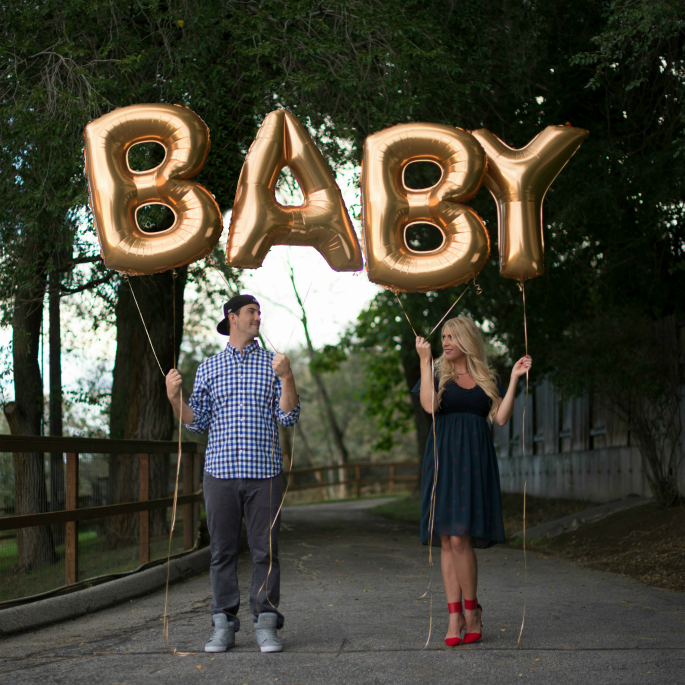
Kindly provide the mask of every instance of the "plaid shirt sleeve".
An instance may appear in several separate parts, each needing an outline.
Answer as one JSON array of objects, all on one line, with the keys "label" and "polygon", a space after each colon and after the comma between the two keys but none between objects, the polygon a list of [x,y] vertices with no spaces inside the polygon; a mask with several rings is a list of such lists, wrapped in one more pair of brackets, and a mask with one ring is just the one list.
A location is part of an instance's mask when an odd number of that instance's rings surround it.
[{"label": "plaid shirt sleeve", "polygon": [[204,365],[200,365],[196,374],[193,391],[188,403],[194,414],[194,418],[192,424],[184,424],[191,431],[197,433],[203,433],[209,427],[212,415],[211,399],[207,385],[207,377],[205,372]]},{"label": "plaid shirt sleeve", "polygon": [[292,411],[287,413],[282,411],[280,407],[280,400],[282,393],[282,384],[281,380],[278,376],[275,383],[274,404],[274,411],[277,422],[286,427],[295,426],[299,419],[301,407],[298,394],[298,402],[296,406]]}]

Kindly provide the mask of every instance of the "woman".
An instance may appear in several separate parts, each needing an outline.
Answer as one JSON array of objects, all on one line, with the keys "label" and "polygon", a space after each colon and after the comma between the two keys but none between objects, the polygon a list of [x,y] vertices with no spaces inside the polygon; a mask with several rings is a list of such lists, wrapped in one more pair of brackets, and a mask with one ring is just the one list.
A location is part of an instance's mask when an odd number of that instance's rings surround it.
[{"label": "woman", "polygon": [[482,635],[481,619],[482,609],[477,601],[477,559],[473,548],[486,548],[504,540],[499,474],[489,420],[504,426],[512,414],[517,381],[532,366],[530,355],[519,359],[512,369],[510,383],[506,392],[489,364],[482,334],[470,318],[458,317],[447,321],[442,330],[443,354],[436,360],[434,374],[430,344],[420,336],[416,338],[416,348],[421,361],[421,379],[412,392],[419,395],[423,409],[434,415],[434,423],[426,445],[422,479],[422,543],[441,546],[441,567],[450,617],[445,643],[452,647],[462,643],[461,632],[465,629],[464,644],[478,641]]}]

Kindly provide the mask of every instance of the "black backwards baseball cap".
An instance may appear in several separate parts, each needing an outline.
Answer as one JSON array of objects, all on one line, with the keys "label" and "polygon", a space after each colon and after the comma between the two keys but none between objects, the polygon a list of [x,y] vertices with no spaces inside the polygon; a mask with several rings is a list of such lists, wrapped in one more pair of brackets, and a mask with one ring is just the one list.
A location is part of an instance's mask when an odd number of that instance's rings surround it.
[{"label": "black backwards baseball cap", "polygon": [[236,295],[223,305],[224,317],[217,325],[217,331],[222,335],[229,335],[229,326],[228,315],[231,313],[235,313],[243,307],[249,304],[255,304],[259,307],[259,304],[255,297],[251,295]]}]

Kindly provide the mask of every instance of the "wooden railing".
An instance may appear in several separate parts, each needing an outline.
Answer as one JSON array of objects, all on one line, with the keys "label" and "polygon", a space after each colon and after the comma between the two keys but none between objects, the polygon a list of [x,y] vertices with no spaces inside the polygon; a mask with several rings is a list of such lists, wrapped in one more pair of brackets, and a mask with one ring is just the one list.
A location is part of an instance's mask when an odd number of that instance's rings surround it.
[{"label": "wooden railing", "polygon": [[[294,469],[290,473],[289,491],[296,491],[310,489],[322,489],[344,485],[352,490],[348,495],[361,497],[363,485],[382,483],[387,484],[387,490],[389,494],[394,494],[398,484],[415,484],[418,480],[418,462],[355,462],[344,465],[318,466]],[[368,478],[362,478],[363,469],[378,469],[380,468],[388,468],[388,476],[384,477],[375,476]],[[323,476],[324,472],[333,472],[338,475],[342,469],[345,473],[345,479],[332,482],[325,480]],[[306,474],[314,474],[317,483],[303,484],[298,484],[298,478]],[[396,469],[413,469],[414,473],[410,475],[396,475]],[[350,477],[350,471],[355,475]]]},{"label": "wooden railing", "polygon": [[[177,454],[179,444],[174,441],[114,440],[102,439],[0,435],[0,452],[24,453],[29,452],[66,454],[65,510],[0,517],[0,532],[61,523],[66,524],[65,539],[65,585],[78,583],[78,528],[81,521],[134,513],[139,513],[139,561],[142,566],[150,561],[150,539],[149,512],[154,509],[172,506],[173,496],[150,500],[150,465],[149,458],[151,454]],[[393,495],[399,485],[417,483],[418,462],[355,462],[346,465],[318,466],[295,469],[290,472],[289,491],[297,491],[345,486],[347,496],[361,496],[364,486],[374,484],[387,484],[387,492]],[[139,501],[79,508],[79,458],[80,454],[140,454],[139,478],[140,482]],[[183,480],[177,502],[182,511],[184,550],[192,549],[196,543],[199,512],[198,503],[203,499],[201,480],[204,446],[191,442],[182,442],[181,446],[182,456]],[[388,476],[363,478],[363,470],[387,469]],[[301,483],[302,477],[313,473],[316,483]],[[412,475],[397,475],[397,469],[412,469]],[[334,479],[323,477],[328,472],[334,472]]]},{"label": "wooden railing", "polygon": [[[65,548],[65,584],[69,585],[78,582],[78,527],[80,521],[133,513],[140,513],[139,558],[141,565],[150,562],[150,542],[149,512],[154,509],[172,506],[173,496],[150,500],[149,454],[178,454],[178,443],[173,441],[116,440],[60,437],[44,437],[0,435],[0,452],[24,453],[29,452],[66,453],[65,510],[0,517],[0,531],[15,530],[29,527],[62,523],[66,523]],[[138,501],[100,506],[78,508],[79,484],[79,454],[140,454],[140,496]],[[178,495],[177,504],[182,507],[184,550],[192,549],[195,545],[199,510],[197,504],[203,497],[200,485],[204,447],[194,442],[182,442],[181,446],[183,473],[182,494]]]}]

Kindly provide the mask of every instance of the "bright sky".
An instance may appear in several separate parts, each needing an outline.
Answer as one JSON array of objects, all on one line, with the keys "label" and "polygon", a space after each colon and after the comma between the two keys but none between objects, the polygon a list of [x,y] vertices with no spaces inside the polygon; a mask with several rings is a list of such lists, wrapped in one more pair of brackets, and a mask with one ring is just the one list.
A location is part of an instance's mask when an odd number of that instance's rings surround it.
[{"label": "bright sky", "polygon": [[[313,247],[274,246],[270,251],[259,269],[243,271],[244,291],[255,296],[259,300],[262,313],[262,332],[279,352],[305,346],[305,335],[300,319],[301,313],[290,278],[290,267],[294,271],[297,290],[304,301],[310,335],[315,348],[335,343],[342,332],[379,291],[380,287],[369,282],[365,269],[359,272],[334,272],[323,258]],[[356,180],[359,176],[357,168],[346,166],[339,171],[336,178],[361,244],[361,228],[356,216],[361,205],[360,190]],[[289,177],[290,186],[279,184],[276,197],[280,203],[286,205],[298,205],[304,200],[294,180]],[[230,210],[224,217],[225,228],[221,243],[225,247],[230,219]],[[222,346],[226,341],[223,336],[216,335]]]},{"label": "bright sky", "polygon": [[340,334],[379,291],[379,287],[369,282],[365,270],[354,273],[333,271],[314,248],[277,246],[269,253],[260,269],[244,272],[245,291],[258,298],[262,312],[262,332],[279,352],[305,345],[304,331],[300,319],[300,309],[295,296],[290,278],[290,265],[293,269],[297,288],[305,306],[309,331],[315,347],[336,343]]}]

